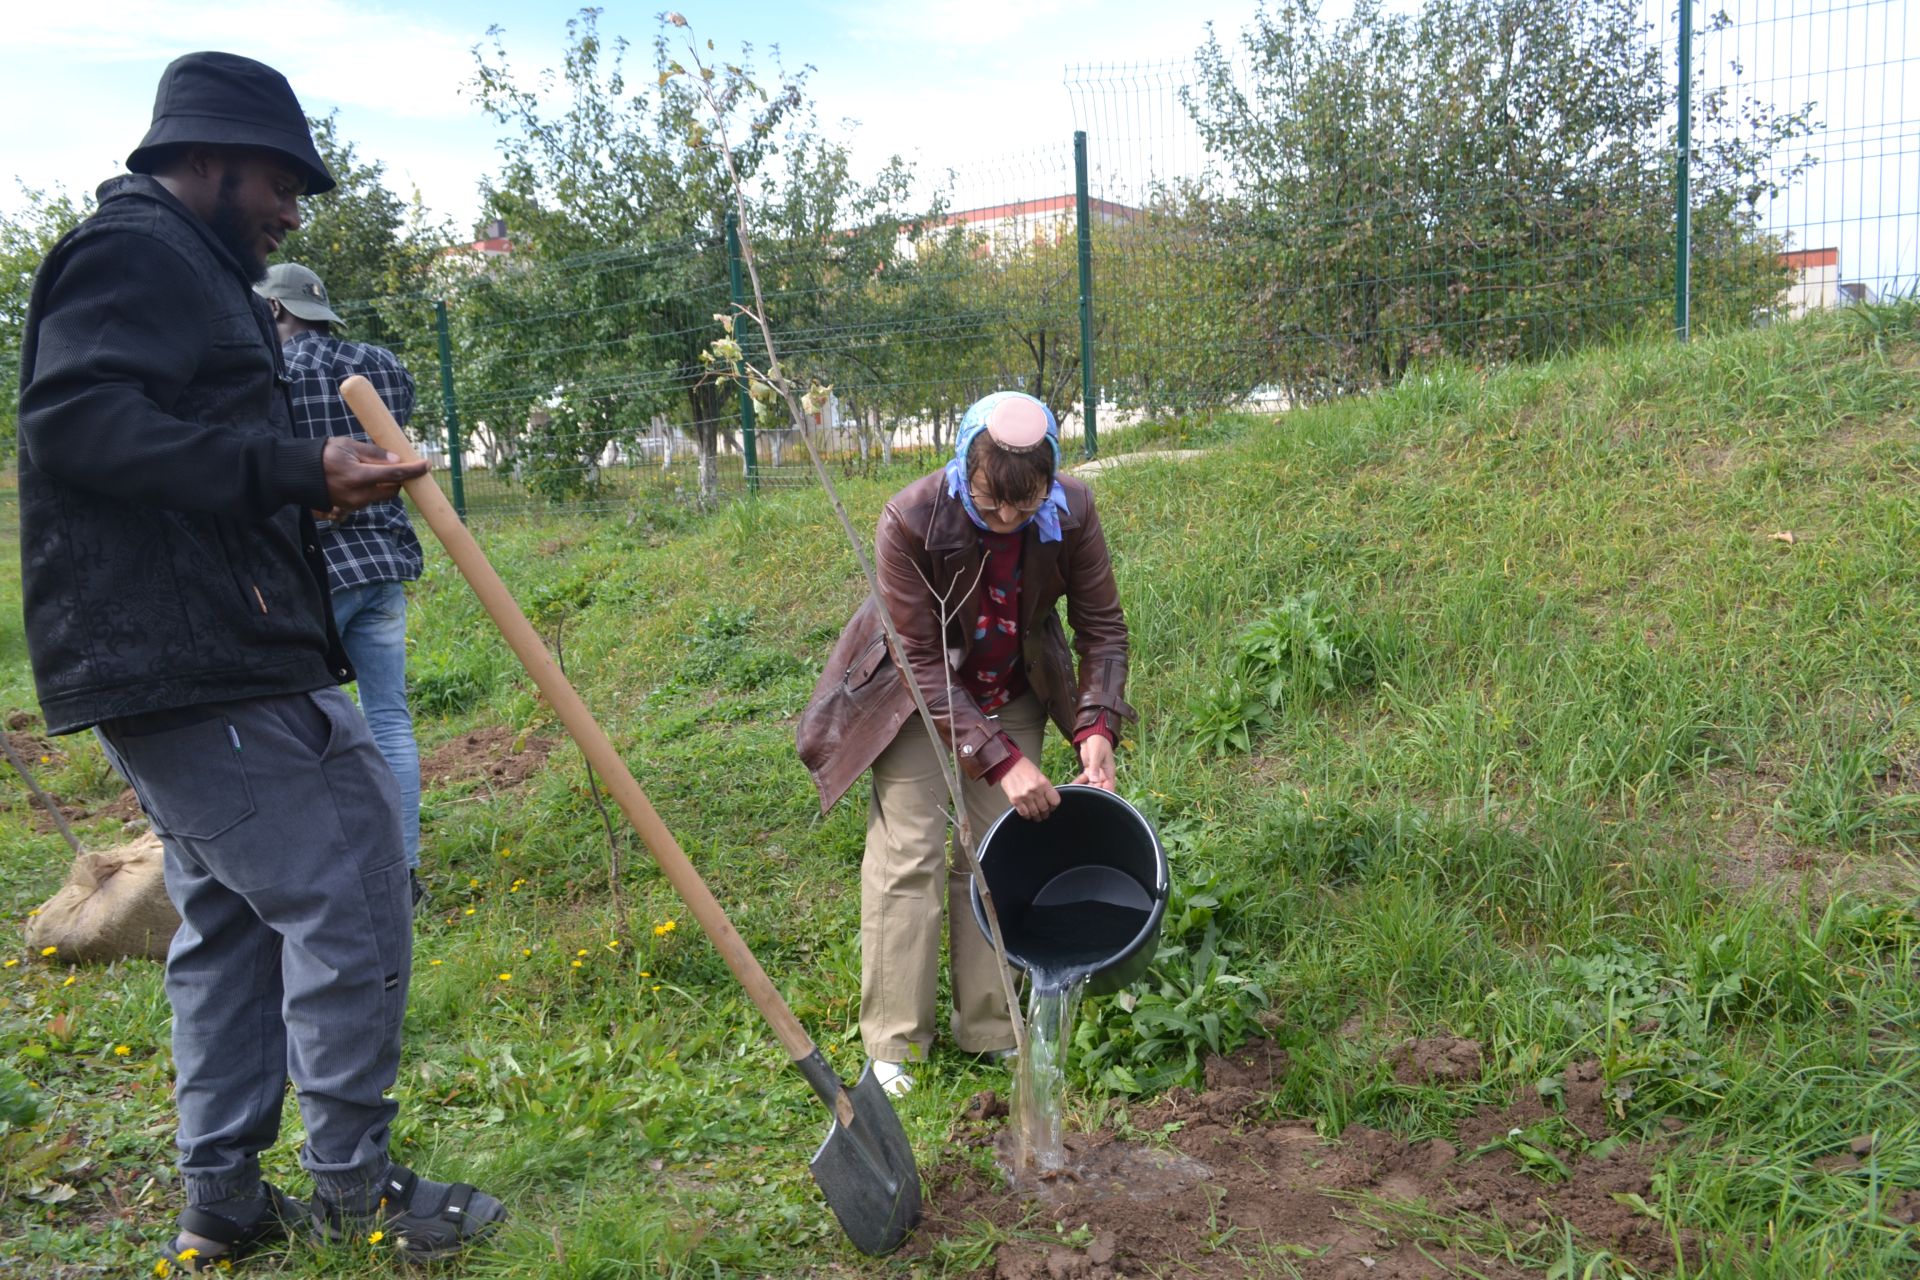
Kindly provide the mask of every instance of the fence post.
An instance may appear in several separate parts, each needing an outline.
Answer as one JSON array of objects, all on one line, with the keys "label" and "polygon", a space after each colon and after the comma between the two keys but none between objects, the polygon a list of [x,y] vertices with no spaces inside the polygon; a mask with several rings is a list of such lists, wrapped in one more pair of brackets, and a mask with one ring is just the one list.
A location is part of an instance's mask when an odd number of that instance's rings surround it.
[{"label": "fence post", "polygon": [[1678,0],[1679,22],[1676,173],[1675,178],[1675,255],[1674,278],[1675,302],[1675,330],[1678,341],[1687,342],[1690,337],[1690,132],[1691,49],[1692,0]]},{"label": "fence post", "polygon": [[445,421],[446,444],[449,459],[452,505],[463,522],[466,516],[464,501],[461,442],[459,432],[457,405],[454,387],[447,311],[444,299],[435,300],[435,317],[438,341],[439,370]]},{"label": "fence post", "polygon": [[1085,131],[1075,131],[1074,152],[1076,195],[1076,224],[1078,255],[1080,350],[1085,436],[1084,452],[1087,459],[1095,458],[1097,451],[1096,400],[1092,311],[1093,303],[1092,265],[1086,135]]},{"label": "fence post", "polygon": [[[729,271],[730,296],[735,324],[736,341],[742,341],[748,327],[738,323],[744,308],[743,264],[739,238],[737,212],[729,211],[725,218]],[[751,495],[757,495],[759,484],[753,403],[744,383],[736,383],[748,490]]]}]

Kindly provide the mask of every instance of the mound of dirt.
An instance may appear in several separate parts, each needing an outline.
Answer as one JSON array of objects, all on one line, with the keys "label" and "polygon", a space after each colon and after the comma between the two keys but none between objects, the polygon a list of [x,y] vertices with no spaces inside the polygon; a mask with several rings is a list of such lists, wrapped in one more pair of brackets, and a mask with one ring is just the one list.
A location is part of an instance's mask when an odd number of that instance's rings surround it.
[{"label": "mound of dirt", "polygon": [[[38,772],[47,768],[64,766],[67,754],[51,741],[33,732],[34,722],[29,721],[16,728],[10,729],[6,734],[8,746],[13,754],[31,770]],[[4,766],[5,761],[0,761],[0,767]]]},{"label": "mound of dirt", "polygon": [[[147,820],[136,795],[130,788],[125,788],[114,800],[91,807],[86,805],[57,800],[63,818],[71,825],[111,818],[121,823],[123,827],[130,825],[144,825]],[[55,831],[54,825],[42,806],[32,799],[23,799],[17,803],[24,807],[30,827],[37,833],[46,834]],[[0,808],[11,807],[0,802]]]},{"label": "mound of dirt", "polygon": [[421,761],[423,787],[442,787],[478,780],[493,788],[516,788],[543,765],[555,744],[553,740],[535,735],[518,733],[507,726],[492,726],[465,734],[442,745]]},{"label": "mound of dirt", "polygon": [[1431,1083],[1446,1085],[1467,1084],[1479,1080],[1482,1069],[1482,1052],[1480,1042],[1452,1037],[1436,1037],[1421,1039],[1410,1039],[1402,1043],[1389,1058],[1397,1083],[1410,1086]]},{"label": "mound of dirt", "polygon": [[[1067,1171],[1039,1184],[1011,1188],[957,1154],[928,1175],[926,1221],[909,1249],[923,1255],[947,1238],[979,1239],[983,1221],[1007,1236],[975,1276],[1009,1280],[1104,1280],[1153,1275],[1237,1277],[1258,1274],[1386,1280],[1455,1275],[1519,1278],[1535,1273],[1505,1259],[1493,1240],[1508,1231],[1522,1238],[1565,1219],[1592,1248],[1606,1248],[1650,1274],[1672,1267],[1675,1247],[1661,1225],[1615,1197],[1651,1197],[1649,1153],[1624,1145],[1596,1158],[1557,1151],[1572,1176],[1552,1183],[1523,1170],[1519,1157],[1504,1147],[1473,1155],[1484,1144],[1554,1113],[1596,1141],[1607,1132],[1597,1064],[1577,1064],[1561,1080],[1566,1111],[1553,1112],[1528,1088],[1507,1108],[1486,1107],[1458,1127],[1457,1139],[1410,1142],[1356,1123],[1331,1143],[1303,1123],[1250,1124],[1288,1064],[1278,1048],[1261,1041],[1226,1059],[1208,1062],[1206,1091],[1175,1090],[1129,1117],[1134,1132],[1165,1133],[1169,1146],[1147,1146],[1109,1131],[1067,1137]],[[1481,1048],[1471,1041],[1410,1041],[1398,1057],[1425,1082],[1478,1078]],[[992,1126],[993,1109],[974,1107],[955,1134],[961,1146],[996,1145],[1004,1169],[1011,1135]]]}]

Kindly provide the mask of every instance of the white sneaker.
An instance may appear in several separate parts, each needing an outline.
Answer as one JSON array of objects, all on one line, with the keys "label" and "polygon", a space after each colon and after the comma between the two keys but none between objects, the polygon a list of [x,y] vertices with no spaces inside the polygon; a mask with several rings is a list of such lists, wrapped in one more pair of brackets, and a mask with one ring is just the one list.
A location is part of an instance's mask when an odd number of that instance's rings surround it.
[{"label": "white sneaker", "polygon": [[905,1071],[903,1064],[881,1060],[873,1060],[871,1065],[875,1079],[890,1096],[900,1097],[910,1092],[914,1084],[913,1077]]}]

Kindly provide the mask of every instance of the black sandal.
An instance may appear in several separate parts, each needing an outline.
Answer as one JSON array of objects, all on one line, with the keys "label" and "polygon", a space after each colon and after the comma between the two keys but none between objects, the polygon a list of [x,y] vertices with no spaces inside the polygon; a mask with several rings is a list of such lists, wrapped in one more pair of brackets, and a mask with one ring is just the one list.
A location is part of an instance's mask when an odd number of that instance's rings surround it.
[{"label": "black sandal", "polygon": [[500,1201],[466,1183],[443,1184],[422,1179],[404,1166],[392,1163],[378,1188],[378,1207],[370,1212],[351,1212],[316,1195],[312,1205],[313,1222],[321,1234],[332,1241],[362,1236],[370,1240],[379,1232],[379,1244],[390,1245],[410,1261],[431,1261],[458,1253],[488,1237],[508,1215]]},{"label": "black sandal", "polygon": [[264,1181],[262,1197],[224,1200],[184,1209],[177,1220],[178,1232],[171,1245],[166,1270],[155,1268],[159,1275],[171,1270],[192,1274],[213,1270],[221,1262],[234,1260],[262,1246],[288,1238],[291,1231],[308,1220],[309,1207]]}]

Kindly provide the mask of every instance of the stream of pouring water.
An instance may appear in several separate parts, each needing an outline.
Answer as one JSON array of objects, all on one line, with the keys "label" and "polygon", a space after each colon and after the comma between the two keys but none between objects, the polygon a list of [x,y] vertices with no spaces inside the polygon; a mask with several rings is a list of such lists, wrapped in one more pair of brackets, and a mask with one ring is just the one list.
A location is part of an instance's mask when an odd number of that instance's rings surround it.
[{"label": "stream of pouring water", "polygon": [[1062,975],[1033,970],[1027,1012],[1027,1052],[1017,1065],[1011,1116],[1015,1135],[1016,1170],[1045,1174],[1059,1171],[1065,1164],[1063,1137],[1064,1069],[1066,1052],[1071,1043],[1073,1018],[1088,976]]},{"label": "stream of pouring water", "polygon": [[[1066,1056],[1071,1046],[1073,1017],[1089,979],[1138,937],[1149,916],[1147,908],[1113,900],[1112,878],[1096,873],[1069,872],[1055,879],[1022,915],[1019,934],[1029,979],[1026,1056],[1017,1064],[1012,1112],[1016,1173],[1054,1174],[1065,1167],[1063,1120]],[[1125,888],[1141,893],[1129,880]]]}]

